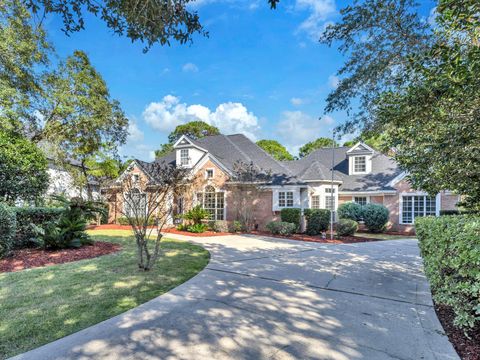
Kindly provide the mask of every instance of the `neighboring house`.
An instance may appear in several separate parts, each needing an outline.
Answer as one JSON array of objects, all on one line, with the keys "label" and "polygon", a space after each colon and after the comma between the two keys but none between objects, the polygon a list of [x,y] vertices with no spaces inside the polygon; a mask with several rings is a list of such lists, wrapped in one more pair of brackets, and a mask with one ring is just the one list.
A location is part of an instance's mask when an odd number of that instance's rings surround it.
[{"label": "neighboring house", "polygon": [[[171,165],[191,168],[190,186],[183,196],[173,199],[176,213],[181,213],[198,203],[210,212],[212,220],[221,220],[232,221],[238,218],[237,199],[242,197],[235,176],[235,163],[240,162],[253,164],[271,175],[268,182],[262,184],[260,192],[251,205],[256,224],[262,230],[269,221],[278,220],[281,208],[323,208],[335,211],[341,203],[353,201],[363,205],[369,203],[383,204],[389,209],[390,217],[388,226],[390,230],[406,232],[412,231],[415,216],[438,215],[440,210],[454,209],[460,197],[448,192],[443,192],[434,197],[430,197],[425,193],[413,190],[405,178],[405,174],[391,158],[376,151],[365,144],[359,143],[352,147],[322,148],[299,160],[280,162],[276,160],[242,134],[211,136],[196,140],[183,136],[175,143],[173,152],[155,161],[167,163]],[[110,211],[109,222],[116,222],[123,212],[121,181],[116,181],[106,191]],[[149,168],[151,163],[134,160],[125,172],[149,178]],[[333,162],[333,179],[330,171]]]},{"label": "neighboring house", "polygon": [[[63,195],[69,198],[82,196],[80,197],[87,198],[87,188],[81,188],[75,184],[74,180],[70,172],[61,166],[57,165],[53,159],[47,156],[48,164],[49,186],[47,190],[47,196],[54,195]],[[89,182],[93,189],[93,193],[92,194],[94,199],[100,199],[100,191],[99,184],[95,179],[90,179]],[[74,160],[70,160],[69,165],[78,168],[80,171],[80,164]]]}]

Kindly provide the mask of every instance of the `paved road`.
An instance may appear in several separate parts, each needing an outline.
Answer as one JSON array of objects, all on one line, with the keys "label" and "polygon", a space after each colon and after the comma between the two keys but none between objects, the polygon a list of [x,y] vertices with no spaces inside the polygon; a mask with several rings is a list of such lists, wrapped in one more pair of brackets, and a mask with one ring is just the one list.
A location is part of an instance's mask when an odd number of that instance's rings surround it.
[{"label": "paved road", "polygon": [[16,357],[20,359],[284,359],[401,359],[458,359],[435,314],[415,240],[401,240],[344,245],[319,244],[281,240],[255,236],[228,236],[205,239],[194,239],[211,251],[212,259],[207,268],[194,278],[168,293],[123,314],[47,345]]}]

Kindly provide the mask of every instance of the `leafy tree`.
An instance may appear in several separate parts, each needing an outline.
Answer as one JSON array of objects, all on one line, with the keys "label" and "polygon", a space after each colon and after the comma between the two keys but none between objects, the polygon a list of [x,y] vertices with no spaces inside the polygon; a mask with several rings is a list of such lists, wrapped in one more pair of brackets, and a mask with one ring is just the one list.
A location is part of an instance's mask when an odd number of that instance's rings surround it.
[{"label": "leafy tree", "polygon": [[27,116],[29,107],[41,91],[41,86],[40,82],[43,71],[48,63],[48,58],[51,48],[46,40],[45,33],[41,27],[31,27],[31,17],[28,11],[22,4],[20,0],[0,0],[0,109],[0,128],[7,130],[17,130],[19,126],[19,121]]},{"label": "leafy tree", "polygon": [[48,187],[47,161],[43,153],[35,144],[24,138],[16,134],[0,131],[0,200],[13,204],[18,201],[36,201],[44,194]]},{"label": "leafy tree", "polygon": [[337,146],[338,144],[333,140],[329,138],[321,137],[304,145],[299,149],[299,157],[301,158],[306,156],[312,152],[320,148],[327,147]]},{"label": "leafy tree", "polygon": [[207,136],[215,135],[219,135],[220,133],[219,129],[202,121],[192,121],[185,124],[179,125],[168,136],[169,142],[165,144],[161,144],[161,148],[155,151],[155,157],[160,158],[164,156],[173,151],[173,146],[176,141],[183,135],[185,135],[192,139],[198,139]]},{"label": "leafy tree", "polygon": [[48,75],[44,80],[45,93],[36,111],[40,116],[33,119],[28,125],[34,142],[47,142],[56,146],[59,160],[66,165],[73,159],[79,161],[88,195],[91,200],[92,192],[90,184],[87,180],[89,175],[87,163],[99,157],[107,158],[116,154],[117,146],[125,143],[127,135],[128,120],[125,116],[118,102],[111,99],[106,83],[91,64],[86,54],[80,51],[75,51],[55,72]]},{"label": "leafy tree", "polygon": [[[201,24],[197,12],[188,6],[193,0],[133,0],[100,2],[92,0],[25,0],[27,5],[31,8],[33,12],[41,14],[43,12],[57,14],[63,19],[63,30],[67,35],[83,29],[85,25],[85,12],[101,18],[112,31],[119,35],[125,35],[133,41],[139,41],[146,44],[145,51],[155,43],[168,44],[173,40],[182,44],[192,41],[192,36],[196,33],[206,36],[208,35]],[[275,8],[279,0],[268,0],[271,8]]]},{"label": "leafy tree", "polygon": [[275,140],[267,140],[263,139],[265,140],[260,140],[255,143],[268,153],[273,156],[276,160],[283,161],[288,160],[292,160],[294,159],[292,155],[288,152],[286,148],[277,141]]},{"label": "leafy tree", "polygon": [[370,0],[342,10],[342,21],[326,30],[328,42],[340,41],[340,47],[347,56],[346,65],[339,71],[346,75],[339,88],[328,97],[327,111],[348,108],[352,99],[360,97],[362,115],[356,118],[365,129],[384,134],[386,144],[395,149],[395,158],[403,168],[409,172],[409,179],[414,187],[425,190],[433,194],[445,188],[465,195],[465,205],[472,208],[480,208],[480,151],[478,145],[480,141],[480,82],[478,75],[480,68],[480,41],[479,24],[480,2],[472,0],[439,0],[434,27],[435,31],[428,29],[428,24],[420,20],[411,1],[392,1]]},{"label": "leafy tree", "polygon": [[205,122],[201,121],[192,121],[185,124],[179,125],[176,127],[174,131],[169,134],[168,139],[170,144],[174,144],[183,134],[195,140],[206,136],[217,135],[221,134],[217,127],[210,125]]}]

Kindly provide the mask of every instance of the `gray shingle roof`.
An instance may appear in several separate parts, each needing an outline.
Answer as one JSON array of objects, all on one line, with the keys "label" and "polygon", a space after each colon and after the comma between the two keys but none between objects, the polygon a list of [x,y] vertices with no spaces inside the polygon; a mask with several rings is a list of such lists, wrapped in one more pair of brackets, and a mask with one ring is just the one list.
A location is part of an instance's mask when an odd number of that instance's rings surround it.
[{"label": "gray shingle roof", "polygon": [[[334,154],[334,180],[342,182],[340,191],[371,191],[394,190],[386,185],[402,172],[394,161],[387,156],[375,151],[372,157],[372,173],[363,175],[348,175],[348,163],[347,152],[350,147],[326,148],[321,148],[298,160],[282,162],[277,161],[256,144],[242,134],[233,135],[218,135],[205,137],[191,142],[197,146],[206,150],[223,164],[230,172],[234,172],[234,164],[239,161],[247,164],[252,163],[260,170],[271,173],[271,185],[290,184],[304,184],[308,181],[323,180],[327,181],[331,179],[332,150]],[[175,165],[175,151],[155,161]],[[136,160],[148,173],[149,163]]]}]

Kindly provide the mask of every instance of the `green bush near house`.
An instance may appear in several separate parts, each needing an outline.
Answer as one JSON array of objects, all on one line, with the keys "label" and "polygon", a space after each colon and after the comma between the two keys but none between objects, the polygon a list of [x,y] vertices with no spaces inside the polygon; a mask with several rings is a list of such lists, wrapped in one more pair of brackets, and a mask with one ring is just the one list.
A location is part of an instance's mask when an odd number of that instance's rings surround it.
[{"label": "green bush near house", "polygon": [[342,203],[338,208],[337,213],[339,218],[342,219],[350,219],[355,221],[359,221],[362,220],[362,206],[356,203],[352,202]]},{"label": "green bush near house", "polygon": [[356,221],[349,219],[341,219],[337,222],[336,227],[336,231],[339,236],[351,236],[355,234],[355,233],[358,229],[358,224]]},{"label": "green bush near house", "polygon": [[193,233],[201,233],[205,232],[208,228],[209,227],[205,224],[201,224],[203,223],[199,224],[194,224],[187,227],[187,231]]},{"label": "green bush near house", "polygon": [[16,215],[17,227],[14,248],[21,248],[38,245],[38,228],[52,222],[58,221],[61,215],[65,209],[60,207],[17,207],[13,209]]},{"label": "green bush near house", "polygon": [[425,271],[430,282],[434,299],[437,304],[444,304],[453,308],[455,315],[454,323],[466,331],[480,323],[480,216],[451,216],[416,218],[415,222],[416,234],[419,240],[419,244],[425,267]]},{"label": "green bush near house", "polygon": [[363,206],[362,213],[363,220],[365,225],[370,232],[378,233],[383,231],[388,221],[389,215],[389,211],[385,206],[378,204],[368,204]]},{"label": "green bush near house", "polygon": [[283,222],[292,223],[296,225],[296,230],[294,231],[298,232],[300,228],[301,214],[301,209],[299,208],[283,208],[280,213],[281,221]]},{"label": "green bush near house", "polygon": [[208,219],[210,215],[209,212],[204,209],[199,205],[198,205],[187,211],[183,216],[183,218],[190,221],[194,224],[201,224],[203,220]]},{"label": "green bush near house", "polygon": [[235,220],[230,224],[229,228],[230,232],[242,232],[246,231],[246,227],[241,221]]},{"label": "green bush near house", "polygon": [[328,229],[330,222],[331,214],[330,210],[324,209],[305,209],[304,214],[307,222],[306,231],[307,235],[317,235],[324,231]]},{"label": "green bush near house", "polygon": [[228,232],[229,230],[228,222],[224,220],[218,220],[211,223],[211,229],[216,232]]},{"label": "green bush near house", "polygon": [[267,224],[266,227],[272,234],[278,235],[282,235],[286,236],[291,235],[296,231],[297,227],[297,225],[293,223],[285,222],[282,221],[278,222],[272,221]]},{"label": "green bush near house", "polygon": [[16,219],[15,212],[8,206],[6,204],[0,203],[0,259],[9,255],[14,246],[15,237],[16,229]]}]

